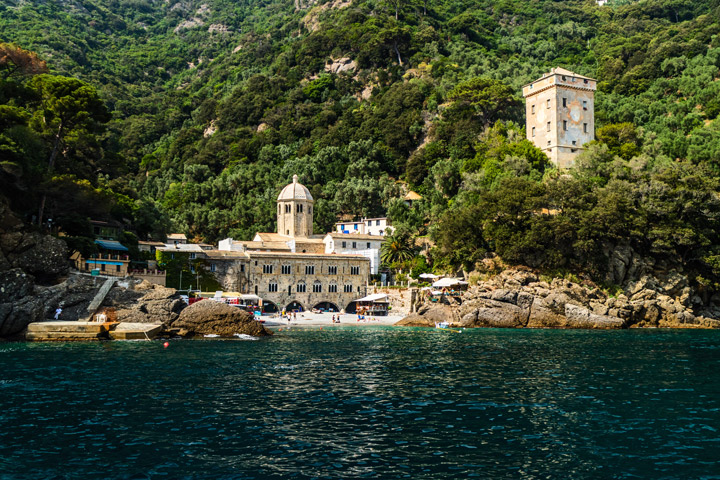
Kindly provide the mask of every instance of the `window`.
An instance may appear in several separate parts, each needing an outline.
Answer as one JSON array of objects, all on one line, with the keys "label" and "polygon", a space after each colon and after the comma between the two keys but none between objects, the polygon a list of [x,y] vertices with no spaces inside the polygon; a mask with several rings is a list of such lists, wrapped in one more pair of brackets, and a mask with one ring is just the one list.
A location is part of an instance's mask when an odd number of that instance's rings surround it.
[{"label": "window", "polygon": [[255,295],[258,295],[258,287],[259,286],[255,285],[254,290]]},{"label": "window", "polygon": [[567,81],[566,76],[562,75],[564,76],[561,77],[563,81],[566,81],[566,79]]},{"label": "window", "polygon": [[212,263],[210,265],[210,270],[211,272],[215,272],[216,270],[216,264]]},{"label": "window", "polygon": [[380,220],[376,220],[376,226],[380,226],[381,223]]},{"label": "window", "polygon": [[271,292],[277,292],[278,290],[278,284],[275,282],[270,282],[268,288],[269,286],[268,291]]},{"label": "window", "polygon": [[312,206],[309,206],[309,214],[312,214]]},{"label": "window", "polygon": [[583,124],[583,129],[584,133],[588,133],[588,124],[586,123]]},{"label": "window", "polygon": [[352,242],[352,248],[355,249],[357,248],[357,242]]},{"label": "window", "polygon": [[587,84],[588,82],[588,80],[586,79],[584,79],[584,83]]},{"label": "window", "polygon": [[298,293],[305,293],[306,291],[306,284],[303,282],[299,282],[297,285],[296,289]]},{"label": "window", "polygon": [[535,104],[531,105],[531,114],[535,114],[535,105],[533,105]]},{"label": "window", "polygon": [[288,295],[291,295],[292,293],[292,286],[288,286]]},{"label": "window", "polygon": [[546,104],[547,102],[547,107],[548,109],[551,108],[551,99],[547,99]]},{"label": "window", "polygon": [[337,275],[337,266],[329,266],[328,269],[328,274],[331,275]]},{"label": "window", "polygon": [[565,120],[563,120],[563,130],[566,131],[567,131],[567,121]]},{"label": "window", "polygon": [[282,265],[281,270],[282,274],[291,274],[291,265]]},{"label": "window", "polygon": [[567,98],[563,98],[562,101],[562,105],[563,107],[567,107]]},{"label": "window", "polygon": [[358,230],[359,225],[358,224],[354,224],[354,230]]},{"label": "window", "polygon": [[368,226],[372,226],[372,222],[370,219],[368,222]]},{"label": "window", "polygon": [[101,264],[101,271],[103,271],[104,272],[106,268],[105,264]]},{"label": "window", "polygon": [[322,291],[322,285],[319,281],[315,281],[313,284],[313,293],[321,293]]},{"label": "window", "polygon": [[175,259],[174,253],[171,253],[171,259]]},{"label": "window", "polygon": [[291,213],[291,206],[290,204],[286,204],[285,207],[285,213]]},{"label": "window", "polygon": [[576,141],[574,139],[572,142],[572,145],[576,145]]},{"label": "window", "polygon": [[583,100],[583,110],[587,110],[587,101],[585,100]]},{"label": "window", "polygon": [[241,272],[245,272],[245,265],[243,264],[240,265],[240,270]]},{"label": "window", "polygon": [[342,248],[346,248],[347,246],[347,242],[343,241],[342,244]]},{"label": "window", "polygon": [[366,247],[368,249],[372,248],[371,247],[371,243],[369,242],[367,242]]},{"label": "window", "polygon": [[[121,266],[122,265],[116,265],[116,272],[120,272]],[[191,267],[191,270],[194,274],[194,268]]]},{"label": "window", "polygon": [[191,265],[190,267],[190,271],[191,273],[195,273],[195,267]]},{"label": "window", "polygon": [[383,234],[383,230],[380,230],[379,233],[382,237]]},{"label": "window", "polygon": [[552,145],[551,144],[551,140],[548,140],[547,143],[548,146]]},{"label": "window", "polygon": [[267,264],[263,265],[263,273],[266,274],[272,274],[273,272],[273,265],[270,265]]},{"label": "window", "polygon": [[315,266],[313,265],[306,265],[305,268],[305,274],[308,275],[314,275],[315,273]]},{"label": "window", "polygon": [[351,269],[351,275],[359,275],[359,266],[351,266],[350,271]]},{"label": "window", "polygon": [[333,283],[331,283],[330,285],[329,283],[328,289],[329,293],[337,293],[337,284]]},{"label": "window", "polygon": [[535,127],[532,127],[532,137],[535,137]]},{"label": "window", "polygon": [[547,122],[547,131],[550,131],[551,129],[551,122]]},{"label": "window", "polygon": [[345,284],[344,287],[344,292],[347,293],[352,293],[352,285],[350,284]]}]

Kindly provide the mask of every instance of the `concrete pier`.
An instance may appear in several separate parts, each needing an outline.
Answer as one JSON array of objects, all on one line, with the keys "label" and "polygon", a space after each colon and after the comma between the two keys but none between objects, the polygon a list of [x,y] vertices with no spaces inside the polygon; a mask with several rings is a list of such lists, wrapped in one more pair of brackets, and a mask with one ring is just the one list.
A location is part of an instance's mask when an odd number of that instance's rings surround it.
[{"label": "concrete pier", "polygon": [[37,322],[29,324],[27,328],[26,341],[96,341],[108,339],[109,324],[94,322],[60,321],[49,321],[47,322]]}]

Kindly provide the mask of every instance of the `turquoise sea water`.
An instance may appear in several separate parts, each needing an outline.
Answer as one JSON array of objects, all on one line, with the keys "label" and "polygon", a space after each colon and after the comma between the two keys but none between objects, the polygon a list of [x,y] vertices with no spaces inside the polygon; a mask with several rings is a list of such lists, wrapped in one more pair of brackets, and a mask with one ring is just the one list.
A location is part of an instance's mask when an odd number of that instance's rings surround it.
[{"label": "turquoise sea water", "polygon": [[275,337],[254,341],[172,341],[166,350],[160,342],[117,342],[98,344],[0,344],[0,478],[135,478],[376,478],[380,479],[531,478],[720,478],[720,331],[576,331],[476,329],[463,332],[379,327],[349,328],[281,331]]}]

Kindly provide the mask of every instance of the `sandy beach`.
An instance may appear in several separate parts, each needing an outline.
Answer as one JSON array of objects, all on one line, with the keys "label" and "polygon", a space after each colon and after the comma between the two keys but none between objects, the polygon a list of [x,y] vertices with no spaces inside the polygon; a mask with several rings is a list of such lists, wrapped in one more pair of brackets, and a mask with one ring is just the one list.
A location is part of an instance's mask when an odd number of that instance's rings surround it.
[{"label": "sandy beach", "polygon": [[279,316],[263,316],[264,326],[269,328],[289,326],[295,327],[310,326],[339,326],[356,325],[361,326],[384,325],[392,325],[402,319],[406,315],[398,315],[378,316],[372,317],[366,316],[364,320],[358,321],[358,316],[355,314],[340,314],[340,323],[333,324],[332,319],[333,313],[319,313],[303,312],[296,315],[296,319],[292,319],[290,323]]}]

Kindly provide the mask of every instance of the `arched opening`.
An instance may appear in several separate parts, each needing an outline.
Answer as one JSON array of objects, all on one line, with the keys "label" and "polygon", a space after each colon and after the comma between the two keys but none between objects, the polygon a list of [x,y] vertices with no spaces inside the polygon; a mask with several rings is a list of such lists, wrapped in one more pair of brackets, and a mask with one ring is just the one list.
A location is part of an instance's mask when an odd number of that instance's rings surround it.
[{"label": "arched opening", "polygon": [[263,313],[274,313],[278,312],[278,306],[274,303],[270,301],[266,300],[263,299],[263,303],[262,310]]},{"label": "arched opening", "polygon": [[325,312],[329,312],[336,313],[340,311],[339,307],[335,304],[331,302],[325,301],[317,304],[313,306],[313,309],[317,309],[322,311]]},{"label": "arched opening", "polygon": [[356,301],[353,301],[349,303],[348,304],[345,308],[345,312],[349,314],[355,314],[357,310],[356,309]]},{"label": "arched opening", "polygon": [[288,312],[292,312],[294,311],[301,312],[305,310],[302,304],[296,301],[292,301],[285,307],[285,311]]}]

